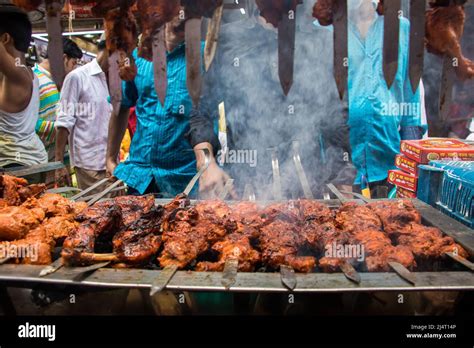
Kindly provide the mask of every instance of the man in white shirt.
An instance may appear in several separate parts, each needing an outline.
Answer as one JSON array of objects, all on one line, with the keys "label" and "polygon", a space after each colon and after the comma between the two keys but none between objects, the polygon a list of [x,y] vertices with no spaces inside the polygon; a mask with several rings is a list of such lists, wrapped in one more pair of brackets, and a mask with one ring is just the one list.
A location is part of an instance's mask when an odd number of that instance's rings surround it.
[{"label": "man in white shirt", "polygon": [[[106,177],[106,155],[109,120],[112,112],[106,74],[108,70],[108,54],[105,48],[105,42],[101,41],[99,45],[99,52],[95,60],[73,71],[66,77],[61,93],[60,108],[55,126],[56,130],[56,143],[55,160],[63,162],[66,143],[68,142],[69,146],[71,166],[75,168],[78,185],[81,190],[91,186],[96,182]],[[63,183],[67,173],[63,170],[59,170],[56,176],[59,183]]]}]

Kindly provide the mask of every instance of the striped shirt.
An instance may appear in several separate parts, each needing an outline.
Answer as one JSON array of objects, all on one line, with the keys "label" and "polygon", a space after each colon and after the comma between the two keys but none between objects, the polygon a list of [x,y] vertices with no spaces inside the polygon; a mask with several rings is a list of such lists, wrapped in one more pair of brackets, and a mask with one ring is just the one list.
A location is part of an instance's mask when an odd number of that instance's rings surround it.
[{"label": "striped shirt", "polygon": [[39,110],[39,116],[36,127],[36,131],[42,141],[47,149],[48,150],[53,147],[55,138],[54,125],[57,115],[57,109],[60,98],[60,95],[56,85],[52,79],[49,72],[37,64],[36,64],[33,70],[38,78],[39,82],[40,103]]},{"label": "striped shirt", "polygon": [[184,44],[181,44],[171,52],[167,54],[168,87],[165,105],[161,105],[155,90],[154,83],[153,63],[137,56],[137,50],[133,53],[138,69],[138,73],[134,81],[123,83],[123,94],[122,107],[136,107],[137,127],[131,145],[129,158],[118,166],[114,175],[142,194],[146,191],[150,184],[154,181],[159,188],[162,196],[173,196],[183,191],[196,172],[196,162],[192,148],[185,136],[189,129],[189,115],[192,107],[192,103],[186,85],[186,61]]}]

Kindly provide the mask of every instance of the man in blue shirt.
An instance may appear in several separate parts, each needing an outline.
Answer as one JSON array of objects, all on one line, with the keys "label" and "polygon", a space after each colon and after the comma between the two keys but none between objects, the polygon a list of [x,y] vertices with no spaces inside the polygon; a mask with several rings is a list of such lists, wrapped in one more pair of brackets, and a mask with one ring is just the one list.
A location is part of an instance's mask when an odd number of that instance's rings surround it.
[{"label": "man in blue shirt", "polygon": [[352,150],[352,158],[358,172],[355,185],[363,185],[368,182],[372,188],[386,185],[387,171],[394,168],[395,158],[400,149],[400,141],[404,139],[417,139],[422,137],[420,90],[413,94],[408,76],[409,29],[409,22],[403,16],[400,21],[400,35],[398,69],[396,77],[392,87],[388,90],[383,74],[383,45],[384,17],[377,15],[375,10],[378,2],[370,0],[350,0],[349,5],[349,114],[350,139]]},{"label": "man in blue shirt", "polygon": [[[165,106],[161,105],[154,86],[153,63],[143,58],[138,57],[136,50],[133,54],[139,71],[134,81],[124,83],[122,106],[118,116],[112,116],[109,128],[109,136],[107,156],[107,171],[125,182],[129,187],[129,193],[134,194],[157,193],[166,197],[171,197],[183,191],[187,184],[196,173],[196,163],[194,154],[190,145],[184,136],[189,130],[189,115],[192,104],[186,87],[186,68],[184,38],[184,23],[178,19],[166,25],[166,33],[168,80],[168,88]],[[116,165],[121,141],[126,130],[129,114],[129,108],[136,106],[137,126],[131,145],[129,158],[123,163]]]},{"label": "man in blue shirt", "polygon": [[[224,171],[232,176],[236,195],[241,198],[248,184],[252,185],[258,199],[273,199],[272,155],[269,149],[276,149],[279,160],[282,195],[289,198],[303,197],[304,193],[299,182],[293,159],[293,143],[298,140],[300,158],[314,197],[322,197],[325,183],[331,182],[337,185],[350,185],[353,181],[353,168],[350,163],[348,132],[344,105],[340,102],[332,70],[332,35],[326,30],[314,27],[312,16],[313,1],[306,1],[297,8],[294,71],[294,83],[287,97],[283,94],[278,73],[278,31],[262,17],[254,1],[249,1],[244,15],[239,11],[229,11],[224,13],[216,56],[212,65],[204,77],[203,94],[199,109],[192,111],[190,142],[196,150],[204,148],[216,151],[222,147],[215,135],[214,122],[218,118],[221,102],[225,107],[227,146],[226,156],[221,156],[222,169],[214,158],[201,178],[200,193],[211,197],[220,194],[228,176]],[[198,166],[203,162],[200,151],[196,151]]]}]

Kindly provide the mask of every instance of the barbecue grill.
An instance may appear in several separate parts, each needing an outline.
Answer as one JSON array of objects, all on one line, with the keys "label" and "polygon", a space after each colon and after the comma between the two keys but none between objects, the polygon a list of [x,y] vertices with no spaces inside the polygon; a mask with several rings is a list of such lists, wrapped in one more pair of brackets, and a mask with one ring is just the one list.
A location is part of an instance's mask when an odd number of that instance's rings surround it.
[{"label": "barbecue grill", "polygon": [[[260,272],[246,273],[238,272],[235,276],[235,282],[230,286],[224,286],[225,272],[203,272],[181,271],[166,273],[170,270],[134,269],[114,269],[91,267],[87,273],[83,267],[63,267],[56,272],[43,277],[38,276],[44,266],[21,265],[4,264],[0,268],[0,285],[5,286],[12,286],[29,288],[40,285],[45,287],[63,285],[92,288],[108,288],[149,289],[153,287],[175,291],[219,291],[242,292],[286,292],[291,291],[284,284],[283,273],[272,273]],[[390,272],[380,273],[360,273],[360,284],[350,281],[343,273],[323,273],[295,274],[296,285],[292,291],[301,293],[336,292],[406,291],[445,290],[474,290],[473,265],[469,262],[463,265],[453,260],[450,269],[431,272],[410,272],[415,279],[414,285],[398,274]],[[418,200],[414,200],[414,205],[422,215],[424,224],[437,227],[444,233],[452,238],[466,249],[472,258],[474,254],[474,230],[443,214],[434,208]],[[337,200],[320,201],[332,208],[338,207],[341,202]],[[156,200],[156,204],[166,204],[171,200]],[[355,200],[362,205],[362,201]]]}]

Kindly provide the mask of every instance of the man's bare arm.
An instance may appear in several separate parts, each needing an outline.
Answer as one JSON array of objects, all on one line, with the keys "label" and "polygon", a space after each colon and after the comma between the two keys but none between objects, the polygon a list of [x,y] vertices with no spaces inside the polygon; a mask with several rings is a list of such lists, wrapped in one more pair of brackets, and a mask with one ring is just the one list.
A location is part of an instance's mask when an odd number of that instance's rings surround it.
[{"label": "man's bare arm", "polygon": [[8,54],[3,44],[0,42],[0,72],[7,78],[9,82],[20,85],[26,87],[31,86],[31,77],[21,65],[21,61],[19,58],[15,58]]},{"label": "man's bare arm", "polygon": [[64,162],[64,158],[65,148],[68,140],[69,132],[66,128],[60,127],[56,129],[55,155],[55,161],[61,162],[63,163]]},{"label": "man's bare arm", "polygon": [[[55,161],[58,162],[64,163],[64,158],[65,148],[68,140],[69,132],[66,128],[62,127],[58,127],[56,130],[55,155]],[[69,168],[64,168],[56,171],[55,174],[55,180],[57,185],[62,186],[71,186],[72,184],[70,178]]]},{"label": "man's bare arm", "polygon": [[107,173],[112,176],[114,171],[117,165],[117,161],[119,154],[121,144],[128,125],[130,109],[122,106],[118,114],[112,114],[109,124],[108,138],[108,142],[106,159]]}]

